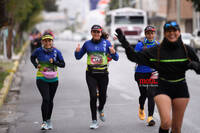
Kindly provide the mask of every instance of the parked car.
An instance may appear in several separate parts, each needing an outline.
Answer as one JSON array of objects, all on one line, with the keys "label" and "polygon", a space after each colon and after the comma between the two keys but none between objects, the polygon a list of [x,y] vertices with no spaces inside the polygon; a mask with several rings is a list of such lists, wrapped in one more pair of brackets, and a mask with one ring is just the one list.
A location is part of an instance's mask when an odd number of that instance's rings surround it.
[{"label": "parked car", "polygon": [[192,35],[189,33],[181,33],[181,36],[184,44],[189,45],[191,44]]},{"label": "parked car", "polygon": [[191,40],[191,45],[190,43],[191,47],[193,47],[195,51],[195,52],[199,52],[197,51],[200,50],[200,29],[197,29],[199,30],[195,30],[193,33],[193,36]]}]

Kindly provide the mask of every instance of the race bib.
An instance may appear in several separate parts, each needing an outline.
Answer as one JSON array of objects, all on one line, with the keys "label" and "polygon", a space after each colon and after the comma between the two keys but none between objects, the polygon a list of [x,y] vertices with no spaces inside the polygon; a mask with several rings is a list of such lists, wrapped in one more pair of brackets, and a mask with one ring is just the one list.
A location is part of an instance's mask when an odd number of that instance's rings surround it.
[{"label": "race bib", "polygon": [[103,63],[103,60],[101,55],[91,55],[91,63],[92,65],[101,64]]},{"label": "race bib", "polygon": [[88,56],[87,60],[87,64],[90,65],[106,65],[107,63],[107,57],[105,53],[90,53]]}]

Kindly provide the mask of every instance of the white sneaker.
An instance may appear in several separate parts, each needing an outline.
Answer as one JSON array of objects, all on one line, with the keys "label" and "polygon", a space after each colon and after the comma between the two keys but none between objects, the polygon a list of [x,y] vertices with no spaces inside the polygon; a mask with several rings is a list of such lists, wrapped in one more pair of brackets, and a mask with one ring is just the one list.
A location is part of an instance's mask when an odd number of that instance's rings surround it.
[{"label": "white sneaker", "polygon": [[98,109],[99,115],[99,117],[102,122],[105,122],[106,118],[105,120],[104,111],[103,110],[99,111]]},{"label": "white sneaker", "polygon": [[53,128],[51,120],[47,120],[47,125],[49,130],[52,130]]},{"label": "white sneaker", "polygon": [[97,121],[98,120],[93,120],[90,126],[90,129],[97,129],[99,127]]},{"label": "white sneaker", "polygon": [[41,126],[41,130],[47,130],[48,128],[47,122],[45,121],[44,121]]}]

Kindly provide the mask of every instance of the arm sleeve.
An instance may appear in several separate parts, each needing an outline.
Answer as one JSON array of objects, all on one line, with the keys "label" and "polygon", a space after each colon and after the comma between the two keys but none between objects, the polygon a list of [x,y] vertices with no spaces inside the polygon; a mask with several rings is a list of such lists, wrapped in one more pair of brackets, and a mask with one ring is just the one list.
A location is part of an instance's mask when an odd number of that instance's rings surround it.
[{"label": "arm sleeve", "polygon": [[200,61],[198,57],[194,51],[194,49],[189,46],[185,45],[187,46],[188,54],[188,56],[193,64],[194,64],[194,67],[193,68],[197,74],[200,74]]},{"label": "arm sleeve", "polygon": [[137,52],[142,51],[142,47],[143,43],[142,42],[138,42],[135,47],[134,49],[136,53]]},{"label": "arm sleeve", "polygon": [[130,46],[125,49],[125,50],[127,57],[130,61],[135,62],[142,65],[148,66],[152,68],[156,68],[156,62],[151,62],[150,59],[154,56],[152,55],[156,53],[153,52],[153,47],[148,49],[143,50],[143,51],[138,52],[134,52],[136,51]]},{"label": "arm sleeve", "polygon": [[86,43],[84,43],[84,44],[80,51],[78,52],[75,51],[74,55],[75,53],[75,57],[77,60],[81,59],[86,52]]},{"label": "arm sleeve", "polygon": [[116,51],[114,54],[112,54],[109,52],[113,60],[118,61],[119,57],[119,56]]},{"label": "arm sleeve", "polygon": [[35,55],[37,55],[37,51],[35,50],[31,55],[30,59],[32,64],[33,64],[36,69],[38,65],[38,63],[36,61],[37,56]]},{"label": "arm sleeve", "polygon": [[199,62],[199,59],[194,50],[192,47],[185,45],[187,46],[188,54],[189,58],[193,61],[195,61]]},{"label": "arm sleeve", "polygon": [[57,53],[57,60],[53,62],[53,64],[59,67],[64,68],[65,66],[65,62],[63,57],[60,51]]}]

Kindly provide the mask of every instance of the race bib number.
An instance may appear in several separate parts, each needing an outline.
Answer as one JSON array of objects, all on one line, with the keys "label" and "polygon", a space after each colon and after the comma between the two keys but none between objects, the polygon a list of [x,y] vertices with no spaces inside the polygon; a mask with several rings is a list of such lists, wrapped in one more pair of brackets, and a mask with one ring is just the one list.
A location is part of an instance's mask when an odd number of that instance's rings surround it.
[{"label": "race bib number", "polygon": [[91,55],[91,64],[95,64],[94,65],[98,64],[102,64],[103,62],[102,56],[100,55]]}]

